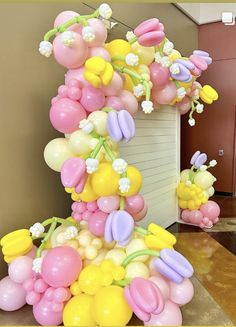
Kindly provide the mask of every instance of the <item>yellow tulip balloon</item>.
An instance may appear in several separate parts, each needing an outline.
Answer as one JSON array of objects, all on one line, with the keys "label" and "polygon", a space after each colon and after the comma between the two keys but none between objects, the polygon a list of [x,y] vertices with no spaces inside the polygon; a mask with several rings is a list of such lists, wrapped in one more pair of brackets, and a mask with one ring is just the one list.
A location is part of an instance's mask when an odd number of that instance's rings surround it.
[{"label": "yellow tulip balloon", "polygon": [[142,186],[142,176],[140,172],[136,167],[132,166],[128,166],[127,169],[127,176],[130,180],[130,188],[128,192],[123,193],[119,191],[119,195],[126,196],[131,196],[137,194],[140,190]]}]

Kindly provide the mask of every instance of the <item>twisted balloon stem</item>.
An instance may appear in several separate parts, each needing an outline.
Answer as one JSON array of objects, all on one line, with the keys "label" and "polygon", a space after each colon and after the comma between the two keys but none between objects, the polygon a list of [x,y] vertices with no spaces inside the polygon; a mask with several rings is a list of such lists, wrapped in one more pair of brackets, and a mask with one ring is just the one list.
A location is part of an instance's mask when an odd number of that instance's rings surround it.
[{"label": "twisted balloon stem", "polygon": [[124,210],[125,206],[125,201],[123,196],[121,196],[120,199],[120,210]]},{"label": "twisted balloon stem", "polygon": [[95,159],[98,154],[104,143],[104,139],[105,138],[101,137],[100,136],[98,144],[96,146],[90,157],[91,158]]},{"label": "twisted balloon stem", "polygon": [[155,250],[147,249],[143,249],[145,250],[141,250],[133,252],[133,253],[126,257],[126,259],[122,262],[121,267],[122,265],[125,269],[127,265],[133,260],[137,257],[145,255],[155,256],[156,257],[160,257],[160,252]]},{"label": "twisted balloon stem", "polygon": [[109,145],[108,145],[107,141],[104,141],[103,146],[106,152],[112,161],[113,161],[117,158],[116,157],[113,152]]}]

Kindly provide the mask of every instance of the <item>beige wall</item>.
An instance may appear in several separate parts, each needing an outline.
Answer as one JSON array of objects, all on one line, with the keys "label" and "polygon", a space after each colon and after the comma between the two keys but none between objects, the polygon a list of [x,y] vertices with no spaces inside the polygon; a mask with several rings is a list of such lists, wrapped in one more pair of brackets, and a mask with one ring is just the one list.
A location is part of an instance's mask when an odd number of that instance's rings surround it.
[{"label": "beige wall", "polygon": [[[17,228],[28,227],[33,222],[41,220],[54,215],[64,217],[69,215],[71,202],[67,194],[65,194],[60,183],[60,176],[47,167],[43,159],[43,151],[46,144],[52,139],[59,135],[50,124],[48,116],[51,97],[55,95],[57,87],[62,83],[65,70],[61,67],[51,58],[47,60],[38,54],[37,50],[44,33],[51,28],[55,16],[62,10],[71,9],[83,13],[90,13],[91,9],[80,2],[64,2],[57,3],[50,2],[36,3],[0,3],[0,27],[1,31],[0,72],[0,108],[1,112],[0,123],[0,140],[1,158],[0,165],[1,187],[0,199],[1,225],[1,235]],[[113,3],[114,17],[121,22],[110,37],[123,37],[129,26],[133,27],[143,19],[158,16],[162,22],[166,24],[166,31],[168,36],[184,54],[189,54],[197,45],[197,27],[172,4],[121,4]],[[6,266],[1,262],[2,273]],[[90,6],[96,6],[93,2]]]}]

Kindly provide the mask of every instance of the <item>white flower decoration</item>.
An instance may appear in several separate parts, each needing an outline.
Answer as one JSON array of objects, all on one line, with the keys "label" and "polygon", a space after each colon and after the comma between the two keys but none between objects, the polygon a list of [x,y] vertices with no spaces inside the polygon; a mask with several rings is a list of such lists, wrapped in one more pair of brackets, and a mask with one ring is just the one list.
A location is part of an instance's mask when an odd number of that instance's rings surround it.
[{"label": "white flower decoration", "polygon": [[132,66],[137,66],[139,63],[139,57],[133,53],[128,53],[125,58],[125,61],[127,65]]},{"label": "white flower decoration", "polygon": [[84,26],[82,30],[82,35],[83,39],[87,42],[92,42],[95,38],[96,36],[94,30],[91,26]]},{"label": "white flower decoration", "polygon": [[132,40],[136,37],[134,33],[132,32],[134,31],[129,31],[126,33],[126,37],[127,41],[131,41]]},{"label": "white flower decoration", "polygon": [[190,180],[187,180],[185,183],[186,186],[189,187],[193,184],[192,183]]},{"label": "white flower decoration", "polygon": [[144,93],[144,88],[142,84],[139,84],[133,87],[133,92],[136,97],[139,97],[143,95]]},{"label": "white flower decoration", "polygon": [[198,100],[200,96],[199,91],[197,88],[193,93],[192,99],[194,100]]},{"label": "white flower decoration", "polygon": [[142,101],[141,105],[142,109],[145,114],[149,114],[154,110],[153,103],[152,101]]},{"label": "white flower decoration", "polygon": [[192,118],[188,120],[189,125],[191,126],[195,126],[195,120],[196,119]]},{"label": "white flower decoration", "polygon": [[161,63],[162,56],[161,56],[160,52],[156,52],[155,55],[154,59],[155,57],[155,62],[160,63]]},{"label": "white flower decoration", "polygon": [[201,170],[199,171],[206,171],[207,170],[207,166],[205,165],[201,165],[199,169]]},{"label": "white flower decoration", "polygon": [[121,178],[119,181],[119,191],[120,189],[121,193],[125,193],[129,191],[130,187],[130,179],[128,178]]},{"label": "white flower decoration", "polygon": [[164,46],[163,49],[163,53],[168,56],[169,55],[173,52],[174,46],[175,45],[171,42],[169,41],[167,41]]},{"label": "white flower decoration", "polygon": [[94,127],[93,123],[90,120],[86,119],[82,119],[80,122],[79,127],[84,133],[89,134],[93,131]]},{"label": "white flower decoration", "polygon": [[163,56],[161,60],[161,64],[163,67],[167,67],[168,68],[171,64],[171,62],[169,58],[167,57],[169,56],[164,56],[164,58]]},{"label": "white flower decoration", "polygon": [[108,4],[104,3],[100,5],[98,9],[99,11],[100,16],[106,19],[107,19],[111,18],[112,14],[112,10],[110,6]]},{"label": "white flower decoration", "polygon": [[67,227],[64,233],[64,236],[66,240],[70,240],[73,239],[78,236],[78,229],[74,226],[71,226]]},{"label": "white flower decoration", "polygon": [[181,99],[185,97],[186,93],[186,91],[184,87],[181,87],[177,89],[177,95],[178,99]]},{"label": "white flower decoration", "polygon": [[215,160],[211,160],[209,163],[210,167],[215,167],[217,165],[217,161]]},{"label": "white flower decoration", "polygon": [[61,40],[64,45],[68,47],[72,46],[75,40],[75,32],[71,31],[66,31],[62,33],[61,36]]},{"label": "white flower decoration", "polygon": [[204,109],[204,105],[199,103],[196,105],[196,112],[200,114],[202,113]]},{"label": "white flower decoration", "polygon": [[177,63],[175,63],[171,65],[169,69],[172,74],[176,74],[175,75],[180,73],[180,71],[179,64]]},{"label": "white flower decoration", "polygon": [[33,261],[32,270],[37,273],[41,273],[41,268],[43,259],[41,257],[39,258],[35,258]]},{"label": "white flower decoration", "polygon": [[125,172],[128,165],[126,161],[124,159],[120,158],[116,159],[115,159],[112,164],[112,166],[114,170],[115,171],[119,174],[121,174]]},{"label": "white flower decoration", "polygon": [[35,224],[31,226],[29,230],[31,234],[34,237],[38,237],[36,238],[40,237],[44,232],[45,230],[44,226],[40,223],[39,222],[35,223]]},{"label": "white flower decoration", "polygon": [[52,53],[53,47],[52,43],[51,43],[48,41],[41,41],[39,46],[39,50],[40,54],[48,58],[50,57]]},{"label": "white flower decoration", "polygon": [[86,161],[86,165],[87,173],[90,174],[94,173],[98,168],[99,164],[99,161],[97,159],[89,158]]}]

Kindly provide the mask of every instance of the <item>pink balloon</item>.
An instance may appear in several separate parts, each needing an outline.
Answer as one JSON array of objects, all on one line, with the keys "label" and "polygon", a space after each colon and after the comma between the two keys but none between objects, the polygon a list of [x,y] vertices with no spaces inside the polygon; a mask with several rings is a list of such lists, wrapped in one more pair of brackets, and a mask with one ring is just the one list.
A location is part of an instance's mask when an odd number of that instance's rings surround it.
[{"label": "pink balloon", "polygon": [[48,251],[43,260],[42,265],[42,274],[41,272],[43,278],[47,284],[53,287],[66,287],[72,284],[77,278],[82,268],[82,261],[79,254],[76,250],[71,247],[67,246],[58,246]]},{"label": "pink balloon", "polygon": [[95,33],[95,38],[92,42],[88,42],[88,46],[91,47],[98,47],[102,46],[105,42],[107,37],[107,29],[105,26],[105,25],[101,20],[96,18],[93,18],[88,20],[89,25],[92,27]]},{"label": "pink balloon", "polygon": [[169,299],[170,289],[168,283],[163,277],[153,276],[149,278],[149,279],[157,285],[161,292],[165,301]]},{"label": "pink balloon", "polygon": [[102,211],[106,213],[111,213],[113,211],[118,210],[119,206],[120,199],[119,196],[105,196],[107,197],[102,197],[98,198],[97,202],[98,208]]},{"label": "pink balloon", "polygon": [[186,221],[184,222],[189,222],[189,218],[190,210],[186,209],[182,211],[181,216],[182,220]]},{"label": "pink balloon", "polygon": [[139,221],[141,220],[146,216],[148,208],[147,204],[145,202],[143,209],[139,212],[135,214],[132,215],[134,220],[135,221]]},{"label": "pink balloon", "polygon": [[8,271],[9,276],[14,282],[18,283],[22,283],[28,279],[30,279],[33,275],[32,267],[33,259],[27,256],[20,256],[16,258],[9,264]]},{"label": "pink balloon", "polygon": [[167,300],[164,307],[163,311],[160,314],[156,315],[151,314],[151,318],[149,321],[145,322],[144,323],[145,326],[181,326],[182,324],[182,315],[180,310],[178,306],[174,303],[168,300]]},{"label": "pink balloon", "polygon": [[88,225],[90,232],[96,236],[98,236],[102,237],[104,234],[104,232],[106,221],[108,214],[99,210],[92,214],[91,213],[91,217],[89,219]]},{"label": "pink balloon", "polygon": [[189,97],[185,96],[182,100],[181,102],[176,103],[176,107],[177,106],[179,110],[181,115],[183,115],[187,113],[190,109],[191,107],[191,103]]},{"label": "pink balloon", "polygon": [[122,90],[123,86],[123,80],[118,72],[114,72],[113,77],[110,84],[107,86],[102,88],[103,91],[105,96],[118,96]]},{"label": "pink balloon", "polygon": [[199,222],[201,222],[203,218],[203,213],[202,215],[201,211],[197,210],[191,210],[189,214],[189,222],[194,223],[192,224],[197,224],[197,225],[201,223]]},{"label": "pink balloon", "polygon": [[100,57],[109,62],[111,61],[111,58],[109,53],[105,48],[101,47],[91,47],[93,48],[89,48],[88,53],[88,58],[90,58],[96,56]]},{"label": "pink balloon", "polygon": [[122,102],[123,102],[125,106],[126,107],[122,109],[126,109],[131,115],[135,115],[137,113],[138,109],[138,102],[135,96],[130,92],[126,90],[123,90],[120,94],[119,96]]},{"label": "pink balloon", "polygon": [[124,104],[120,98],[120,97],[113,96],[109,97],[110,96],[106,97],[105,103],[105,107],[109,107],[114,109],[118,111],[123,110],[125,109],[125,105]]},{"label": "pink balloon", "polygon": [[190,280],[186,278],[185,278],[182,283],[178,284],[171,281],[169,281],[170,291],[170,300],[175,303],[179,305],[183,305],[188,303],[189,302],[190,302],[193,297],[194,293],[194,289],[192,284]]},{"label": "pink balloon", "polygon": [[71,133],[75,131],[79,128],[79,124],[81,120],[86,118],[87,116],[85,111],[81,104],[73,100],[66,98],[62,98],[52,104],[50,111],[50,120],[54,128],[59,131],[63,133]]},{"label": "pink balloon", "polygon": [[61,180],[64,187],[73,188],[71,187],[76,187],[79,182],[80,184],[80,182],[82,178],[86,173],[86,164],[84,160],[81,158],[75,157],[69,159],[65,161],[61,169]]},{"label": "pink balloon", "polygon": [[157,89],[153,88],[152,91],[152,97],[154,100],[155,101],[160,104],[169,104],[173,101],[176,96],[177,93],[175,83],[171,81],[167,83],[165,87],[161,89]]},{"label": "pink balloon", "polygon": [[62,315],[63,311],[56,312],[51,309],[52,307],[52,302],[49,301],[43,297],[38,303],[33,306],[33,313],[36,320],[40,325],[47,326],[60,325],[62,322]]},{"label": "pink balloon", "polygon": [[200,211],[201,211],[204,217],[206,217],[211,220],[215,220],[220,214],[220,208],[218,204],[215,202],[210,200],[205,204],[204,204],[200,207]]},{"label": "pink balloon", "polygon": [[98,201],[91,201],[93,202],[88,202],[86,206],[88,211],[93,212],[97,210],[98,209],[97,202]]},{"label": "pink balloon", "polygon": [[68,70],[65,76],[65,84],[68,86],[71,80],[74,79],[82,83],[83,86],[87,86],[91,84],[86,80],[85,80],[84,76],[84,72],[85,70],[84,66],[77,69],[74,69]]},{"label": "pink balloon", "polygon": [[73,69],[78,68],[83,65],[87,57],[88,53],[88,46],[86,42],[85,42],[80,34],[74,32],[74,43],[70,46],[65,46],[62,42],[62,38],[61,34],[57,35],[54,40],[53,43],[53,50],[54,56],[57,62],[63,66],[68,68],[69,69]]},{"label": "pink balloon", "polygon": [[34,245],[33,245],[32,249],[25,255],[33,259],[35,258],[36,254],[38,248]]},{"label": "pink balloon", "polygon": [[105,101],[105,97],[103,91],[100,89],[92,87],[94,86],[88,85],[90,86],[85,86],[82,90],[82,95],[80,101],[82,105],[88,112],[92,112],[100,109],[104,107]]},{"label": "pink balloon", "polygon": [[5,311],[14,311],[19,309],[25,305],[26,303],[25,299],[26,293],[22,285],[11,280],[9,276],[4,277],[0,282],[0,309],[4,310]]},{"label": "pink balloon", "polygon": [[170,77],[170,73],[168,68],[164,67],[161,64],[154,62],[149,66],[150,71],[150,75],[152,83],[154,88],[163,87],[168,83]]},{"label": "pink balloon", "polygon": [[132,216],[132,214],[136,214],[140,212],[144,209],[145,202],[143,196],[139,194],[136,195],[132,196],[130,196],[125,198],[125,210],[127,210]]},{"label": "pink balloon", "polygon": [[[67,10],[69,11],[64,11],[58,14],[54,22],[54,27],[58,27],[66,22],[72,18],[73,18],[79,15],[77,12],[71,11]],[[72,24],[67,30],[73,31],[78,33],[80,34],[82,29],[82,25],[80,24]]]}]

